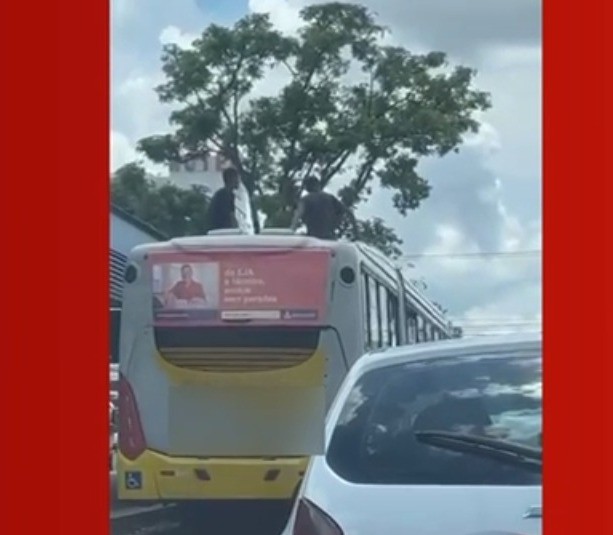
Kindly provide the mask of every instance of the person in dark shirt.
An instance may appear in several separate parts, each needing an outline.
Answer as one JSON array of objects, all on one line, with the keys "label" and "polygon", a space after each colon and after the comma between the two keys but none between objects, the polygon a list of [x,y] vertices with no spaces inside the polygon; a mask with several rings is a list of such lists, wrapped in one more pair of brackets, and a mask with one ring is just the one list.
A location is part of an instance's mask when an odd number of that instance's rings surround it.
[{"label": "person in dark shirt", "polygon": [[315,176],[309,176],[304,181],[303,187],[308,193],[301,198],[292,223],[292,230],[296,231],[301,221],[307,226],[307,235],[321,239],[332,240],[336,239],[337,230],[341,223],[344,215],[349,217],[353,226],[354,238],[357,238],[357,224],[353,213],[348,209],[333,195],[322,190],[320,181]]},{"label": "person in dark shirt", "polygon": [[234,191],[238,188],[239,182],[239,178],[238,171],[233,168],[225,168],[222,174],[224,186],[217,191],[212,198],[209,205],[207,219],[208,217],[207,232],[213,230],[237,228],[238,225],[235,213],[235,200]]}]

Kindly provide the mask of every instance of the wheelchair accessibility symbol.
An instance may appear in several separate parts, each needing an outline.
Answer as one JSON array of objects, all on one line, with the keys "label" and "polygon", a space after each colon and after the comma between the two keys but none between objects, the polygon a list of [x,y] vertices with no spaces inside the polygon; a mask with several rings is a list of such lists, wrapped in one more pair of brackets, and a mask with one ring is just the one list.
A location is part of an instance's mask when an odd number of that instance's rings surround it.
[{"label": "wheelchair accessibility symbol", "polygon": [[125,472],[125,487],[129,490],[138,490],[142,488],[142,472]]}]

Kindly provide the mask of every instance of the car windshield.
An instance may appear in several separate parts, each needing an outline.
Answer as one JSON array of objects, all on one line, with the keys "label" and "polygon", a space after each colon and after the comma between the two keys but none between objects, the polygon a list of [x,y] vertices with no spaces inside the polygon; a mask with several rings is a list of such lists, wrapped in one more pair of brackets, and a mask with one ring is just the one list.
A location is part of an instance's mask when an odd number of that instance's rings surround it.
[{"label": "car windshield", "polygon": [[527,463],[510,461],[512,452],[496,451],[492,444],[526,446],[522,451],[539,451],[542,426],[542,368],[541,355],[539,351],[499,355],[485,354],[390,366],[368,372],[355,384],[346,401],[328,446],[327,463],[342,477],[355,483],[457,485],[537,485],[541,483],[540,463],[530,463],[531,469],[526,469]]}]

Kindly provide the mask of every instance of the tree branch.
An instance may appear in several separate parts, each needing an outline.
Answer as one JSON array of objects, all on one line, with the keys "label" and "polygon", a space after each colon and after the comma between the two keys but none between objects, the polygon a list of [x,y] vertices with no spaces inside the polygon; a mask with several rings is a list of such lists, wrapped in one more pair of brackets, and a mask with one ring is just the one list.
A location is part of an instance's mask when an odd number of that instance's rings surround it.
[{"label": "tree branch", "polygon": [[359,172],[354,182],[354,199],[351,205],[353,205],[359,200],[360,194],[368,182],[371,177],[374,166],[378,158],[370,156],[361,166]]},{"label": "tree branch", "polygon": [[[328,184],[332,178],[336,175],[354,151],[352,150],[341,151],[341,152],[327,164],[321,172],[322,185],[324,186]],[[329,169],[334,166],[331,171]]]},{"label": "tree branch", "polygon": [[280,62],[282,62],[282,64],[286,66],[292,76],[296,76],[297,73],[287,61],[287,60],[284,59]]},{"label": "tree branch", "polygon": [[[300,113],[303,107],[299,106],[297,110],[295,110],[294,117],[295,119],[292,126],[291,136],[291,140],[287,158],[286,159],[286,168],[284,172],[284,176],[281,180],[285,180],[289,178],[290,169],[289,167],[294,157],[297,141],[298,133],[300,125]],[[324,53],[320,50],[312,69],[307,74],[303,82],[301,90],[305,94],[310,87],[317,68],[317,64]]]}]

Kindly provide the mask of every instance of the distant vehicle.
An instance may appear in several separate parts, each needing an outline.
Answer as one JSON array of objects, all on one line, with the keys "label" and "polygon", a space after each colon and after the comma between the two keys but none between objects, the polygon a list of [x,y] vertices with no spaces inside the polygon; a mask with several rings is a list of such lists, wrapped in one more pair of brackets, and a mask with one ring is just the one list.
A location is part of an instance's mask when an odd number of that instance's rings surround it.
[{"label": "distant vehicle", "polygon": [[[113,381],[113,376],[112,378],[113,371],[117,369],[119,357],[119,337],[121,317],[121,308],[117,307],[110,307],[109,312],[109,338],[110,354],[111,376],[111,381]],[[116,273],[114,277],[119,277]]]},{"label": "distant vehicle", "polygon": [[272,229],[255,236],[232,231],[219,231],[203,237],[192,237],[139,246],[131,254],[125,276],[120,335],[119,424],[118,482],[120,499],[149,500],[246,500],[289,501],[296,491],[310,455],[323,452],[325,412],[351,366],[365,349],[448,338],[453,330],[441,311],[420,293],[384,255],[362,244],[324,241]]},{"label": "distant vehicle", "polygon": [[111,400],[109,403],[109,441],[110,469],[112,470],[114,466],[114,459],[116,454],[117,448],[117,434],[116,430],[117,420],[117,410],[113,402]]},{"label": "distant vehicle", "polygon": [[542,361],[540,336],[518,336],[443,342],[412,347],[399,347],[369,354],[357,362],[341,388],[328,416],[325,455],[312,458],[284,535],[368,535],[391,534],[448,535],[540,535],[542,531],[541,442],[542,416]]}]

